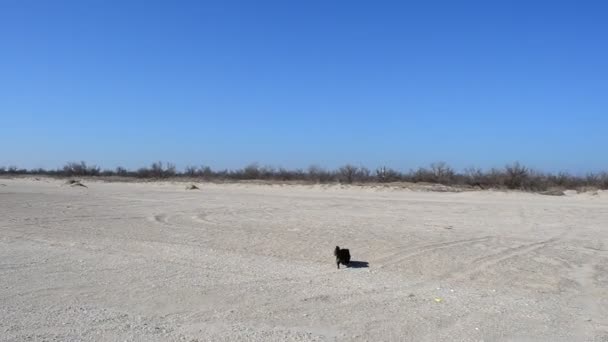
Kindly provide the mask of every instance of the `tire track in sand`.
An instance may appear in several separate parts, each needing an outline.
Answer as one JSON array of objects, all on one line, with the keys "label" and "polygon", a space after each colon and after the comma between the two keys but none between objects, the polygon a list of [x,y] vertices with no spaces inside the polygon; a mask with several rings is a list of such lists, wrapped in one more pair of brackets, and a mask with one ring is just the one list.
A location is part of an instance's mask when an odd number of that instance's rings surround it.
[{"label": "tire track in sand", "polygon": [[512,258],[524,256],[525,255],[539,250],[557,242],[560,238],[556,237],[550,239],[521,245],[513,248],[509,248],[503,251],[485,256],[477,258],[470,262],[471,267],[464,269],[460,269],[456,272],[452,271],[441,276],[441,279],[448,279],[459,280],[470,279],[473,275],[493,266]]},{"label": "tire track in sand", "polygon": [[585,263],[575,268],[573,275],[574,279],[580,286],[576,301],[581,310],[580,317],[577,327],[580,331],[581,336],[584,337],[590,326],[595,335],[608,334],[608,321],[606,313],[606,309],[602,306],[601,298],[606,298],[606,290],[596,283],[596,278],[599,271],[596,264],[590,263]]},{"label": "tire track in sand", "polygon": [[[379,258],[376,262],[379,268],[383,268],[387,266],[396,264],[412,257],[442,249],[485,241],[490,240],[493,236],[486,236],[484,237],[458,240],[425,245],[388,254]],[[386,259],[387,261],[383,263]]]}]

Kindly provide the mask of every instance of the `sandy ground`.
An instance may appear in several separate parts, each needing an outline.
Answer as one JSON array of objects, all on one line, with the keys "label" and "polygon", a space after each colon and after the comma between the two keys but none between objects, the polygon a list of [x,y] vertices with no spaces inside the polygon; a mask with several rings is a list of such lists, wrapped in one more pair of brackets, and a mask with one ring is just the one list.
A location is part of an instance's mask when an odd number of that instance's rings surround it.
[{"label": "sandy ground", "polygon": [[[105,183],[84,181],[88,188],[67,186],[55,180],[0,179],[0,341],[13,341],[482,341],[608,341],[608,192],[557,197],[519,193],[491,192],[437,193],[371,188],[352,188],[309,186],[229,185],[200,184],[201,190],[186,191],[184,183]],[[356,267],[337,270],[332,253],[336,244],[350,249]]]}]

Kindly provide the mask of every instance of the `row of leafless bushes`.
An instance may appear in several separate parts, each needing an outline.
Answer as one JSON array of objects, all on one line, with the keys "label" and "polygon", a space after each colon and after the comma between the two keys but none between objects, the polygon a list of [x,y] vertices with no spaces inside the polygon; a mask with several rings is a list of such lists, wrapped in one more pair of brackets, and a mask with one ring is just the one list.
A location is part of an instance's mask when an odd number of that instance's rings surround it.
[{"label": "row of leafless bushes", "polygon": [[330,170],[315,166],[304,169],[291,170],[252,164],[238,170],[214,170],[207,166],[188,166],[180,173],[172,163],[155,162],[151,166],[132,171],[122,167],[111,170],[104,170],[94,165],[88,165],[84,162],[69,162],[62,169],[53,170],[37,169],[29,170],[12,167],[0,167],[0,174],[16,175],[21,174],[46,175],[63,177],[86,176],[116,176],[149,179],[163,179],[175,177],[187,177],[210,181],[251,180],[282,181],[303,181],[315,183],[378,183],[403,182],[444,184],[450,186],[465,186],[483,189],[492,188],[503,188],[533,191],[543,191],[553,188],[567,188],[572,189],[588,187],[603,189],[608,189],[608,172],[589,174],[585,176],[576,176],[565,173],[556,174],[539,172],[528,168],[516,162],[499,169],[484,170],[475,168],[466,169],[462,172],[457,172],[444,162],[432,163],[429,167],[403,172],[383,166],[374,170],[347,164],[335,170]]}]

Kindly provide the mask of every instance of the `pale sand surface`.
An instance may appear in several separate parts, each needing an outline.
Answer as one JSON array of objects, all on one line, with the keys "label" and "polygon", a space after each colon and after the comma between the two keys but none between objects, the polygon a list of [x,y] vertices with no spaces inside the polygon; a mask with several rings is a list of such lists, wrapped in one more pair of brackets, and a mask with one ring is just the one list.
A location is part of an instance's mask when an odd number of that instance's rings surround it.
[{"label": "pale sand surface", "polygon": [[[66,186],[61,180],[0,179],[0,235],[0,341],[463,341],[608,341],[608,192],[557,197],[511,192],[479,192],[445,193],[370,188],[219,184],[198,183],[200,190],[186,191],[184,183],[106,183],[83,180],[88,188]],[[336,244],[350,249],[353,260],[369,263],[369,267],[336,269],[332,252]]]}]

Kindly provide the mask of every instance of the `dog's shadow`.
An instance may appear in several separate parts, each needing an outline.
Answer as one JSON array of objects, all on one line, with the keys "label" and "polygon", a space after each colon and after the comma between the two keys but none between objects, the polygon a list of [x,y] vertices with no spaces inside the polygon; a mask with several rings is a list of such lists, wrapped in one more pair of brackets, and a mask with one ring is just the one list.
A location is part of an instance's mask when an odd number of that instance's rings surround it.
[{"label": "dog's shadow", "polygon": [[350,268],[367,268],[369,267],[369,263],[365,261],[350,261],[347,267]]}]

